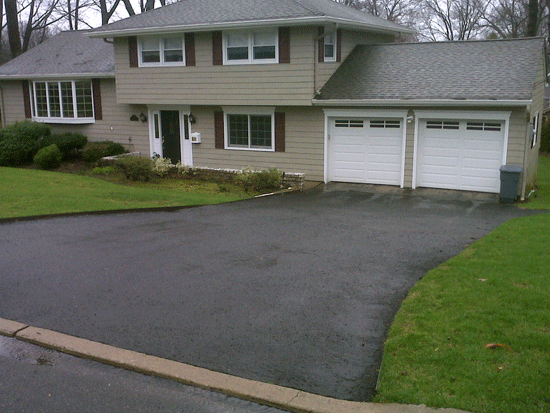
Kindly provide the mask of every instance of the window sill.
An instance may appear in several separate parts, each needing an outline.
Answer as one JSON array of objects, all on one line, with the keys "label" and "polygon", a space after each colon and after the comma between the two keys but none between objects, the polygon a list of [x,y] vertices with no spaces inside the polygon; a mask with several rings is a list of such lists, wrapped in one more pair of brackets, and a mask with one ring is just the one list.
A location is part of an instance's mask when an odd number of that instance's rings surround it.
[{"label": "window sill", "polygon": [[265,152],[275,152],[275,149],[273,148],[264,148],[266,149],[260,148],[253,148],[241,147],[237,147],[225,146],[225,149],[229,150],[246,151]]},{"label": "window sill", "polygon": [[274,60],[270,59],[271,60],[256,60],[252,61],[248,60],[224,60],[223,64],[228,66],[235,65],[257,65],[274,64],[278,64],[279,62],[278,60]]},{"label": "window sill", "polygon": [[146,68],[153,67],[184,67],[186,66],[185,62],[181,62],[161,63],[146,63],[140,62],[138,67],[148,67]]},{"label": "window sill", "polygon": [[44,123],[59,124],[95,124],[95,118],[49,118],[33,117],[32,120],[36,122]]}]

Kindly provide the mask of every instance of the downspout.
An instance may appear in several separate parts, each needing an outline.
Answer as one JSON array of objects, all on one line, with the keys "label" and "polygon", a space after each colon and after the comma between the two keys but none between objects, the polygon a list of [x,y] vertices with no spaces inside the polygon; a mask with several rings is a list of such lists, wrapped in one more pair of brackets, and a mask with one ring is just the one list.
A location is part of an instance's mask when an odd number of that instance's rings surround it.
[{"label": "downspout", "polygon": [[0,105],[1,105],[0,109],[0,113],[1,119],[0,118],[2,128],[5,127],[6,123],[5,112],[3,94],[3,89],[0,85]]},{"label": "downspout", "polygon": [[521,201],[525,201],[526,183],[526,179],[527,171],[525,170],[527,163],[527,154],[529,149],[530,141],[530,130],[532,129],[531,124],[531,106],[526,106],[526,116],[528,113],[528,120],[527,124],[526,137],[527,137],[524,141],[525,146],[524,147],[523,166],[522,164],[523,170],[523,174],[522,179],[520,199]]}]

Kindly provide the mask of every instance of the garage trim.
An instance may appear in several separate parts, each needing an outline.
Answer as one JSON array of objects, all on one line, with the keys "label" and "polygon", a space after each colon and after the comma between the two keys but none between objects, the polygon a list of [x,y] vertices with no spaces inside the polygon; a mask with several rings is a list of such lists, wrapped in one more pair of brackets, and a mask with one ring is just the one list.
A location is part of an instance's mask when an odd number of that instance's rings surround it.
[{"label": "garage trim", "polygon": [[350,109],[323,109],[325,114],[324,137],[324,182],[328,184],[329,164],[329,140],[330,122],[331,118],[340,117],[369,118],[399,118],[403,123],[403,129],[400,178],[400,188],[404,187],[405,153],[406,148],[407,110],[399,110],[395,109],[385,110],[372,110]]},{"label": "garage trim", "polygon": [[502,160],[502,165],[506,164],[510,120],[511,112],[507,111],[447,111],[443,110],[435,111],[424,111],[415,111],[414,149],[413,162],[412,189],[416,189],[417,179],[418,153],[418,145],[420,120],[428,119],[445,120],[451,119],[468,120],[487,120],[502,121],[504,124],[504,129],[503,133],[504,137]]}]

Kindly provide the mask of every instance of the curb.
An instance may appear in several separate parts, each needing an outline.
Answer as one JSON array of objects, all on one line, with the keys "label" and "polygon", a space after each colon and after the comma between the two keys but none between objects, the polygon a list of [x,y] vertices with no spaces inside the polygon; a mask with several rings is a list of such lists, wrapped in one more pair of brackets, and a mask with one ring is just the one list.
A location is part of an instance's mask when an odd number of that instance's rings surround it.
[{"label": "curb", "polygon": [[237,377],[129,350],[119,348],[45,329],[33,327],[25,324],[0,318],[0,334],[33,344],[52,349],[75,356],[174,381],[265,405],[271,406],[296,413],[467,413],[456,409],[435,409],[420,405],[381,404],[345,401],[309,393],[294,389]]}]

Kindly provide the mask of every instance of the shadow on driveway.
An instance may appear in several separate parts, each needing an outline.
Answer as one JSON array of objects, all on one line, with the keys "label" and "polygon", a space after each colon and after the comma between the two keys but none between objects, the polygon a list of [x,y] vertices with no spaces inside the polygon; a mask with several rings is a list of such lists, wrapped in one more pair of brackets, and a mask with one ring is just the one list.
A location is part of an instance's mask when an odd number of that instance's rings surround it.
[{"label": "shadow on driveway", "polygon": [[171,212],[140,213],[60,218],[0,225],[0,317],[255,380],[273,383],[340,399],[367,401],[373,396],[385,338],[392,319],[410,288],[426,273],[512,217],[527,215],[531,212],[474,198],[445,196],[417,192],[413,195],[401,190],[370,190],[368,186],[336,185],[319,186],[313,191]]}]

